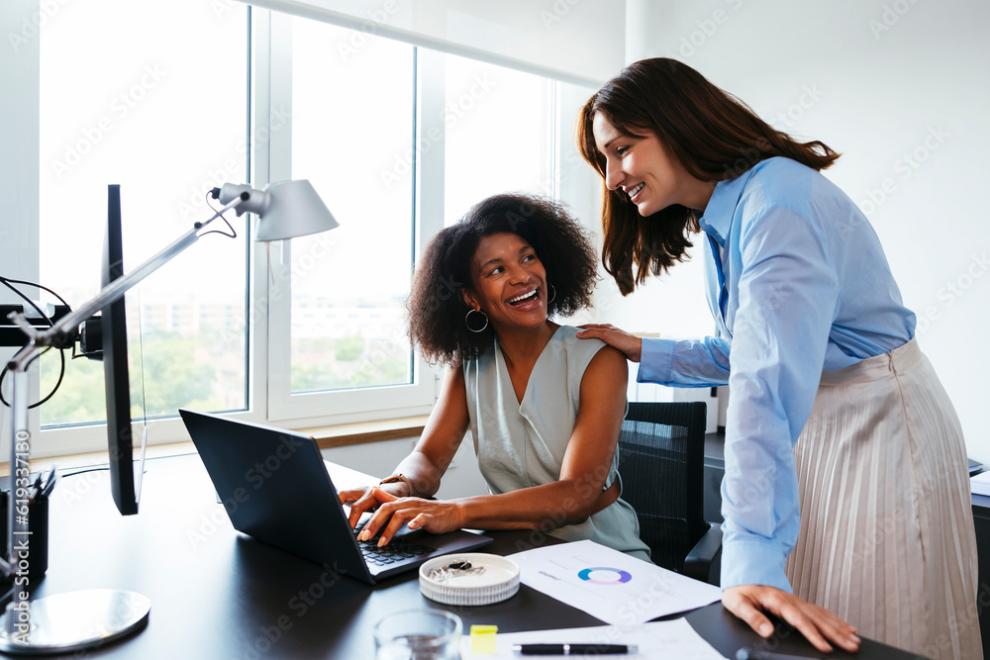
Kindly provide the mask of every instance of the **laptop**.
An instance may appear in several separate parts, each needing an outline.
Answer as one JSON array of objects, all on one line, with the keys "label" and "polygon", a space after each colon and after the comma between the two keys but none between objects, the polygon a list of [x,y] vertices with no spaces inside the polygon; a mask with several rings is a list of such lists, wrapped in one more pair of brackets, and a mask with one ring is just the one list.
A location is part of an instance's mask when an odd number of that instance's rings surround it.
[{"label": "laptop", "polygon": [[471,551],[493,542],[490,537],[466,531],[435,535],[419,530],[404,530],[383,548],[377,548],[375,539],[363,542],[357,540],[315,440],[309,437],[283,430],[180,409],[180,414],[235,529],[256,539],[322,565],[330,565],[344,574],[369,584],[416,568],[430,558],[447,554]]}]

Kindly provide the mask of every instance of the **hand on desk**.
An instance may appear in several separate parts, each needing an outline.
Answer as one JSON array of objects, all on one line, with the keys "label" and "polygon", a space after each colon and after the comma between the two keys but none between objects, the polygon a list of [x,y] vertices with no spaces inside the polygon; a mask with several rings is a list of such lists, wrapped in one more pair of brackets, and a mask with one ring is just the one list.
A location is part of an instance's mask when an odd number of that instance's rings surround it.
[{"label": "hand on desk", "polygon": [[[413,497],[402,497],[389,490],[405,490],[405,484],[397,483],[363,489],[344,490],[338,494],[343,504],[351,503],[349,523],[353,528],[364,512],[375,509],[375,513],[367,522],[358,538],[363,541],[373,538],[381,530],[378,547],[385,546],[406,522],[411,529],[420,529],[436,534],[454,531],[462,527],[462,512],[460,506],[453,502],[446,502]],[[389,489],[395,485],[399,488]]]},{"label": "hand on desk", "polygon": [[724,589],[722,597],[723,606],[746,623],[762,637],[767,638],[773,633],[773,626],[761,610],[770,612],[796,628],[821,652],[832,652],[831,641],[847,652],[856,652],[859,648],[860,640],[854,628],[832,612],[806,601],[795,595],[773,587],[754,585],[743,585]]}]

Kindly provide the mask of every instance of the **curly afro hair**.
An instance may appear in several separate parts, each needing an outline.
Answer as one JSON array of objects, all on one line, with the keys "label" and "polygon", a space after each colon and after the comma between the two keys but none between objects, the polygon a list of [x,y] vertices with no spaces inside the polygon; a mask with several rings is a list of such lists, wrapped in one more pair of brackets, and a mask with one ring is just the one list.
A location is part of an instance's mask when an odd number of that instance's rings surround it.
[{"label": "curly afro hair", "polygon": [[471,289],[470,265],[482,237],[500,233],[511,233],[520,236],[534,248],[546,271],[548,284],[553,284],[557,296],[548,304],[548,315],[569,315],[590,305],[596,278],[597,257],[591,244],[578,223],[560,204],[540,197],[516,194],[503,194],[487,198],[475,206],[456,224],[441,231],[428,246],[416,270],[408,303],[411,339],[418,343],[427,361],[455,365],[474,357],[493,344],[493,330],[490,326],[480,333],[468,332],[464,318],[470,308],[463,301],[462,291]]}]

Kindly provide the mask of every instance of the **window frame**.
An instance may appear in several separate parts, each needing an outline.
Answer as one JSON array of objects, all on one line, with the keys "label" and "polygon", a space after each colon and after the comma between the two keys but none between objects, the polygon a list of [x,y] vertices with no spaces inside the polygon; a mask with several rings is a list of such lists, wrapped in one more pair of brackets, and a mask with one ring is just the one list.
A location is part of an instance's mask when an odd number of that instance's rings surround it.
[{"label": "window frame", "polygon": [[[284,242],[273,250],[269,269],[272,294],[269,299],[268,420],[284,425],[304,424],[317,425],[401,417],[428,413],[437,399],[437,369],[426,362],[415,348],[412,355],[413,377],[410,384],[317,391],[292,394],[291,389],[291,242]],[[428,242],[442,227],[443,177],[443,154],[434,146],[426,150],[420,148],[424,136],[443,125],[442,102],[439,110],[420,101],[437,95],[430,69],[433,59],[421,49],[414,47],[414,95],[410,109],[413,113],[415,173],[413,179],[413,198],[415,202],[411,215],[415,263]],[[294,16],[273,12],[271,23],[272,81],[270,101],[274,107],[287,108],[291,117],[292,89],[292,45],[291,26]],[[291,152],[292,136],[290,130],[271,134],[271,180],[283,180],[306,175],[291,172]],[[438,178],[440,187],[420,184]],[[327,203],[332,209],[334,200],[328,198]]]}]

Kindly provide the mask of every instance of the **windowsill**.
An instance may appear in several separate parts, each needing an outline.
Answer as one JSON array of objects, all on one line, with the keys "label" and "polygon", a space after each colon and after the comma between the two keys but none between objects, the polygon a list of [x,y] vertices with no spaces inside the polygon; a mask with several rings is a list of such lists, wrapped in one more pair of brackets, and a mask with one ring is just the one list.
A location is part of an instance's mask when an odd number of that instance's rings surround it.
[{"label": "windowsill", "polygon": [[302,429],[297,431],[311,436],[315,438],[319,447],[323,449],[362,444],[379,441],[414,437],[419,438],[428,420],[428,414],[387,420],[382,420]]},{"label": "windowsill", "polygon": [[[409,417],[299,429],[293,431],[316,438],[319,448],[326,449],[397,439],[419,437],[425,426],[428,415]],[[60,470],[107,464],[107,452],[91,452],[39,458],[31,461],[32,472],[46,471],[55,465]],[[172,443],[148,446],[146,450],[147,459],[195,453],[195,448],[190,440]],[[0,476],[9,475],[9,463],[3,461],[0,465]]]}]

